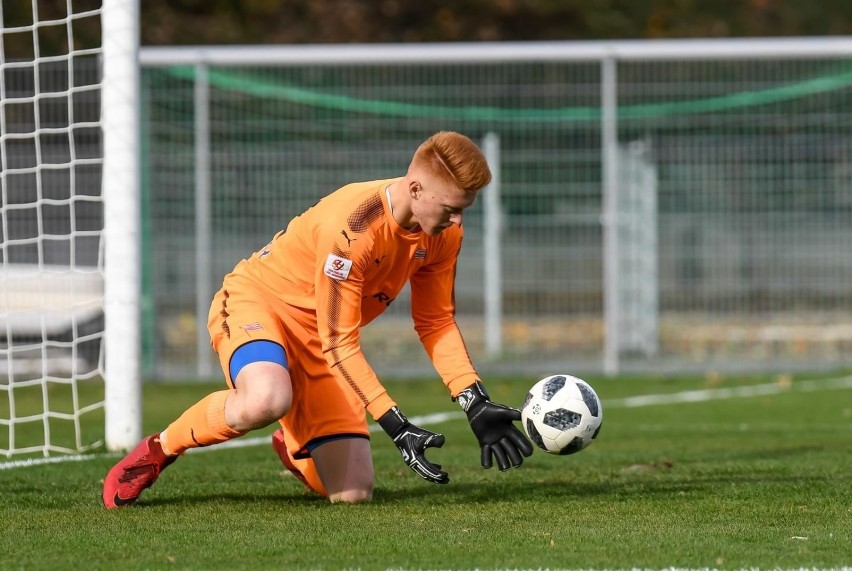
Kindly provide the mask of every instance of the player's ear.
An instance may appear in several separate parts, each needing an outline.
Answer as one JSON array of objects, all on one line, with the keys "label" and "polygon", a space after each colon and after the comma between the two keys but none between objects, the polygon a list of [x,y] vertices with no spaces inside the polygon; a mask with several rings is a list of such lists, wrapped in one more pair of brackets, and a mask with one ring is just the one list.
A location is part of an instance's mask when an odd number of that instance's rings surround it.
[{"label": "player's ear", "polygon": [[422,190],[421,184],[417,181],[412,181],[409,185],[409,189],[410,195],[414,200],[418,199]]}]

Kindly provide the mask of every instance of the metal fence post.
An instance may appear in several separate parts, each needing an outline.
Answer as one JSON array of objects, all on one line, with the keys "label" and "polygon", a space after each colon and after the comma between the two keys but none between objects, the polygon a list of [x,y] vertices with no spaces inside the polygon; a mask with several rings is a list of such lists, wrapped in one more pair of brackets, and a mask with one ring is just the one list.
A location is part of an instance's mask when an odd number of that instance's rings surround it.
[{"label": "metal fence post", "polygon": [[619,327],[620,318],[619,295],[619,255],[618,240],[619,228],[617,195],[618,191],[618,145],[617,122],[617,60],[612,56],[601,59],[601,124],[603,207],[602,222],[603,226],[604,310],[604,326],[605,330],[604,343],[603,368],[606,375],[616,375],[619,370]]},{"label": "metal fence post", "polygon": [[209,357],[210,352],[207,328],[207,315],[212,294],[211,271],[211,235],[212,217],[210,175],[210,130],[208,66],[202,62],[195,65],[194,105],[195,115],[195,225],[196,318],[197,339],[196,344],[197,374],[201,380],[212,377],[212,370]]},{"label": "metal fence post", "polygon": [[502,213],[500,193],[500,139],[496,133],[490,132],[485,135],[483,142],[483,151],[492,172],[492,181],[484,191],[484,225],[484,304],[485,350],[488,357],[497,357],[502,351],[502,274],[501,259]]}]

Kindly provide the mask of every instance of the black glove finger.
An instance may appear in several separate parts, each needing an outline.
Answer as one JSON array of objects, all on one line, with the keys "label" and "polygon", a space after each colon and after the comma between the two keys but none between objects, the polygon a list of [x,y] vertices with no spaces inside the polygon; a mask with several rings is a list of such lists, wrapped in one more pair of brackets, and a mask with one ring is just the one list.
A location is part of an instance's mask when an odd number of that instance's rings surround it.
[{"label": "black glove finger", "polygon": [[492,466],[491,449],[491,445],[481,445],[481,464],[483,468],[490,469]]},{"label": "black glove finger", "polygon": [[533,452],[533,446],[529,440],[520,430],[513,426],[511,430],[507,431],[506,436],[523,455],[527,457],[531,456]]},{"label": "black glove finger", "polygon": [[488,403],[490,409],[489,411],[492,416],[492,420],[498,419],[505,422],[520,421],[521,419],[521,413],[519,409],[513,408],[502,404],[494,403]]},{"label": "black glove finger", "polygon": [[445,444],[445,438],[443,434],[435,433],[428,433],[431,434],[424,442],[422,448],[424,450],[431,447],[440,448]]},{"label": "black glove finger", "polygon": [[510,413],[508,416],[512,421],[520,421],[522,417],[521,412],[520,410],[512,407],[506,407]]},{"label": "black glove finger", "polygon": [[418,456],[410,465],[411,469],[414,471],[424,479],[433,483],[441,484],[445,484],[449,482],[449,477],[447,473],[441,469],[441,465],[436,465],[431,463],[422,456]]},{"label": "black glove finger", "polygon": [[519,467],[523,462],[523,458],[515,443],[510,438],[506,437],[499,441],[497,445],[503,448],[510,462],[513,467]]},{"label": "black glove finger", "polygon": [[497,443],[491,445],[490,448],[493,455],[497,462],[498,469],[502,472],[508,470],[510,466],[505,449],[502,445],[502,441],[498,441]]}]

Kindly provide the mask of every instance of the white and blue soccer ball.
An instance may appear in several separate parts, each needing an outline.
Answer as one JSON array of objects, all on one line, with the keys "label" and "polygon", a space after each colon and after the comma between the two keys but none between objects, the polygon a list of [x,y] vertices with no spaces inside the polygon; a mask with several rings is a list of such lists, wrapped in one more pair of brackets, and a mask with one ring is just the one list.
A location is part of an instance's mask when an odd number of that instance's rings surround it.
[{"label": "white and blue soccer ball", "polygon": [[541,379],[529,390],[521,410],[523,427],[530,440],[543,450],[552,454],[565,455],[577,453],[585,448],[595,440],[600,432],[603,416],[601,401],[592,387],[586,382],[576,377],[565,374],[556,374]]}]

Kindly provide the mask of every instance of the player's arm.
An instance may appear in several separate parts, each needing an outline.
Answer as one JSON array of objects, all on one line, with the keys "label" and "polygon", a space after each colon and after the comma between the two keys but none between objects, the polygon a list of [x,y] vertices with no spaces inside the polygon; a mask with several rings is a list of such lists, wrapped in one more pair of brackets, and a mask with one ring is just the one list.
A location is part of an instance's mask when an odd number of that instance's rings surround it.
[{"label": "player's arm", "polygon": [[355,392],[362,403],[374,418],[381,416],[395,404],[379,381],[373,370],[366,360],[361,350],[359,329],[361,317],[361,294],[363,287],[363,265],[357,251],[346,251],[333,242],[331,246],[320,250],[319,263],[315,278],[317,326],[323,353],[332,372]]},{"label": "player's arm", "polygon": [[455,318],[454,289],[455,266],[458,258],[458,248],[446,252],[434,262],[422,268],[411,277],[412,313],[418,335],[435,367],[454,399],[458,401],[467,415],[472,430],[480,445],[482,467],[491,468],[493,456],[501,472],[521,465],[525,456],[531,456],[533,449],[532,444],[513,423],[521,418],[520,411],[491,401],[471,362]]},{"label": "player's arm", "polygon": [[433,483],[447,483],[449,478],[439,465],[429,462],[425,456],[426,448],[443,446],[444,437],[414,425],[403,415],[382,385],[360,349],[359,329],[361,318],[361,301],[364,271],[371,259],[363,249],[344,250],[332,236],[327,256],[320,255],[315,280],[317,295],[317,321],[324,354],[332,372],[355,392],[367,410],[391,438],[400,451],[405,463],[421,477]]}]

